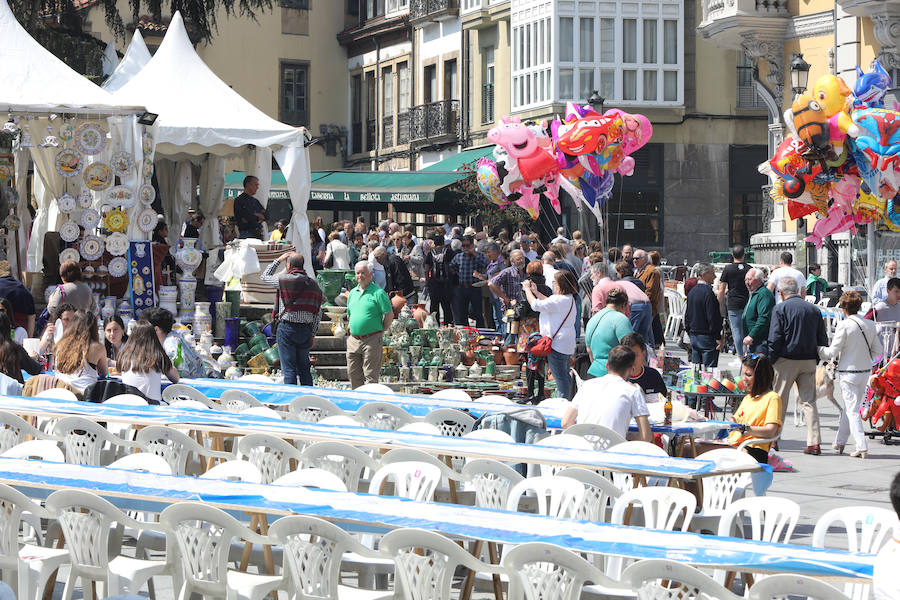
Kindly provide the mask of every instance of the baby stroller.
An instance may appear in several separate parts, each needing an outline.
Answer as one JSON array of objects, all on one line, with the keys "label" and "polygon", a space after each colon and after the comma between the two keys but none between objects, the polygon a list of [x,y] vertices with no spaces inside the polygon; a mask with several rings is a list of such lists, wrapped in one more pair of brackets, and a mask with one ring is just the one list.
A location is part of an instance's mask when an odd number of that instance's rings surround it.
[{"label": "baby stroller", "polygon": [[868,421],[873,429],[866,434],[873,439],[881,435],[883,444],[891,444],[890,440],[895,437],[900,437],[900,432],[897,428],[900,423],[900,358],[894,358],[870,378],[867,400],[861,407],[861,415],[863,419]]}]

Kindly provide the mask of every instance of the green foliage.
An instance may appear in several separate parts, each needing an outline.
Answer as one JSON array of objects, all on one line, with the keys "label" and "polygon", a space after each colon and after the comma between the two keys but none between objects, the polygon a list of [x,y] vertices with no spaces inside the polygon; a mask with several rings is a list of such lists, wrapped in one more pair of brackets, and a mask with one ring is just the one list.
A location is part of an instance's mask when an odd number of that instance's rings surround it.
[{"label": "green foliage", "polygon": [[470,175],[456,184],[455,189],[460,195],[458,202],[462,208],[460,214],[477,216],[484,225],[492,228],[502,223],[515,223],[521,221],[528,222],[532,220],[527,211],[515,204],[511,204],[502,209],[489,200],[481,191],[477,183],[475,161],[461,165],[459,170]]}]

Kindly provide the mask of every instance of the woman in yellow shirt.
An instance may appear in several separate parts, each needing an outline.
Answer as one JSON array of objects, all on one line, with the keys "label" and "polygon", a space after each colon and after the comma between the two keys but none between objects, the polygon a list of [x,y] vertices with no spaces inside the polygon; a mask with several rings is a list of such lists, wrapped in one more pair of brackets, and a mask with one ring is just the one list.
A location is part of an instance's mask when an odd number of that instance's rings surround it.
[{"label": "woman in yellow shirt", "polygon": [[[765,355],[748,354],[742,361],[742,378],[749,392],[743,399],[733,416],[734,421],[742,425],[741,429],[732,431],[728,439],[728,445],[737,446],[748,438],[774,438],[781,431],[781,409],[782,401],[779,395],[773,391],[774,371],[771,363]],[[745,450],[760,463],[767,463],[770,443],[746,445]]]}]

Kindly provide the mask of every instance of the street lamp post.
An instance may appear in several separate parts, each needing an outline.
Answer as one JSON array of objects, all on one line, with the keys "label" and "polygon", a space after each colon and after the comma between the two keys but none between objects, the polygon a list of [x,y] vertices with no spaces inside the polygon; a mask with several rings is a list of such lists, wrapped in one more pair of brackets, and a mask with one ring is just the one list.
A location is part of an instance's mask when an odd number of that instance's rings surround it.
[{"label": "street lamp post", "polygon": [[[805,92],[807,88],[809,75],[810,65],[803,58],[802,53],[796,53],[791,55],[790,66],[791,88],[795,97]],[[796,231],[796,236],[795,253],[798,259],[798,264],[794,266],[801,270],[809,264],[809,258],[810,246],[805,241],[807,234],[807,222],[804,216],[798,220]]]},{"label": "street lamp post", "polygon": [[[601,96],[597,90],[593,90],[586,102],[595,112],[602,115],[605,101],[605,98]],[[589,242],[592,237],[587,226],[588,219],[585,215],[584,209],[581,202],[576,202],[579,218],[579,226],[586,241]],[[605,240],[601,228],[600,241],[605,246]]]}]

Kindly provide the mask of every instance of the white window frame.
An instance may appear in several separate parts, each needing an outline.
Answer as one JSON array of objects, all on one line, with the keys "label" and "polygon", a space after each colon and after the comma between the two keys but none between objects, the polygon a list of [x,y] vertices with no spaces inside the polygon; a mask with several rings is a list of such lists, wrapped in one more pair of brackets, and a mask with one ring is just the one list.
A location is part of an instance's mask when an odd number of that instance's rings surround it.
[{"label": "white window frame", "polygon": [[395,16],[400,14],[409,12],[409,0],[385,0],[385,16]]},{"label": "white window frame", "polygon": [[[604,93],[607,105],[621,107],[680,107],[684,105],[684,39],[685,35],[684,0],[636,0],[628,2],[613,0],[580,0],[576,2],[558,2],[554,0],[511,0],[511,15],[513,66],[511,70],[513,111],[525,110],[554,103],[575,102],[583,103],[587,98],[561,97],[559,81],[561,71],[573,73],[572,95],[580,95],[581,71],[592,70],[594,89],[601,89],[601,72],[613,72],[614,94]],[[548,19],[549,41],[537,48],[531,45],[530,67],[522,54],[525,48],[522,37],[530,29],[534,32],[536,24]],[[637,63],[623,64],[623,22],[626,18],[636,20],[636,51]],[[561,18],[573,18],[572,61],[559,61],[559,22]],[[580,18],[593,18],[593,60],[582,61],[580,55]],[[614,19],[614,56],[612,61],[602,61],[600,38],[602,28],[600,19]],[[656,20],[656,60],[652,63],[644,63],[644,20]],[[665,64],[665,21],[676,21],[676,63]],[[656,71],[656,100],[643,100],[646,71]],[[636,82],[635,99],[624,101],[624,71],[635,71]],[[676,99],[665,100],[665,72],[677,73]],[[547,96],[540,93],[540,74],[546,70]],[[546,62],[539,60],[546,55]]]}]

